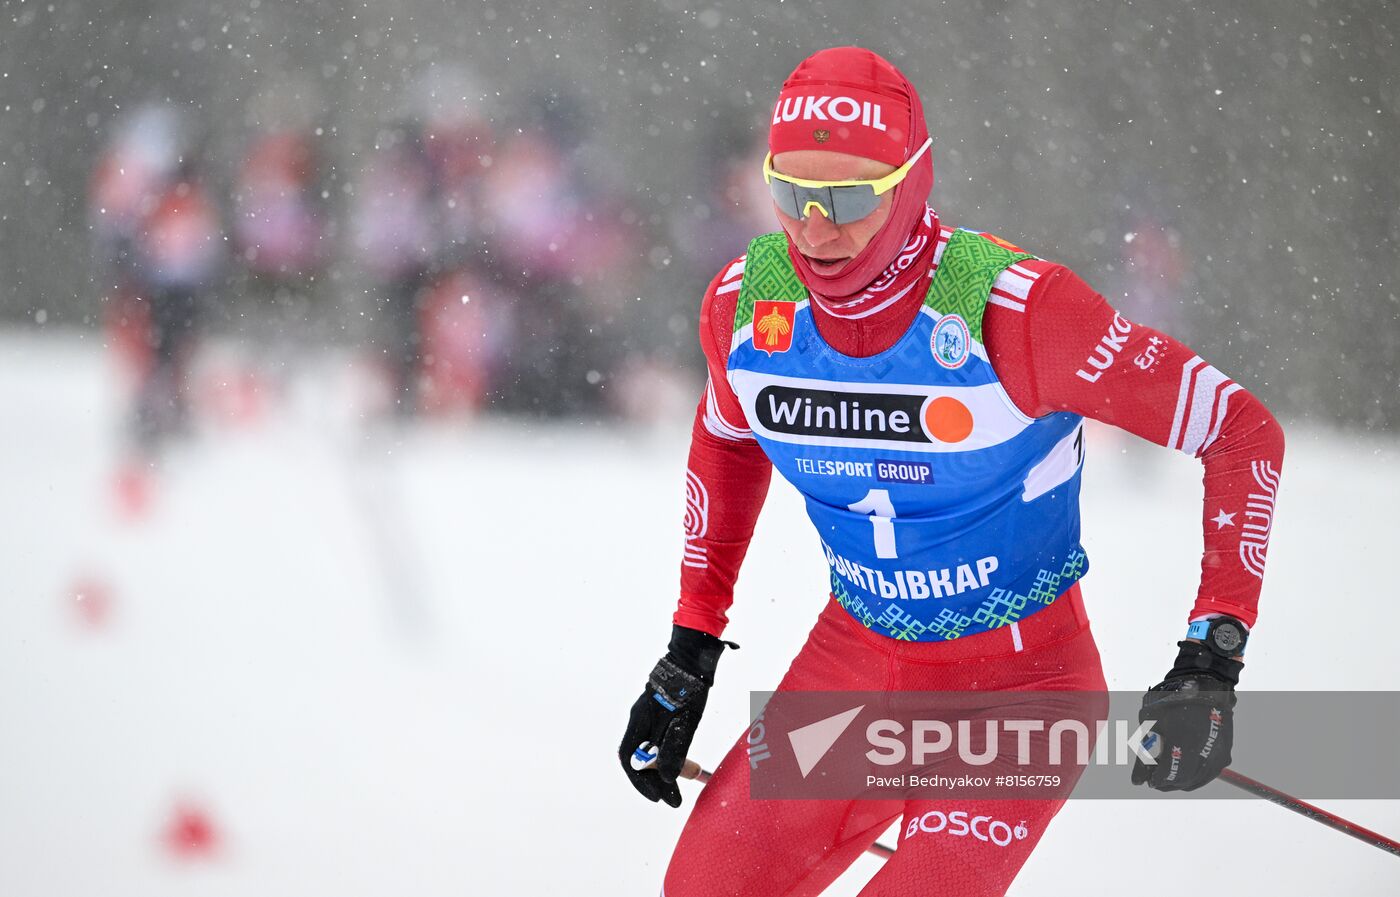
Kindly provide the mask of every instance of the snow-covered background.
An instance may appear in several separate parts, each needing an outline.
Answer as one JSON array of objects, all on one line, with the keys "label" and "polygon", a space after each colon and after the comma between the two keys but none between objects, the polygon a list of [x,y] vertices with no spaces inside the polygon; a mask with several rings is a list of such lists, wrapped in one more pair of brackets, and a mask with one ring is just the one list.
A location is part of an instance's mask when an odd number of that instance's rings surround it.
[{"label": "snow-covered background", "polygon": [[[1289,448],[1262,610],[1244,684],[1251,689],[1400,689],[1399,611],[1389,570],[1400,502],[1400,165],[1400,5],[1372,0],[1172,4],[1122,0],[589,0],[386,0],[349,4],[328,0],[0,0],[0,897],[653,895],[696,787],[679,813],[644,801],[629,788],[613,755],[629,708],[667,638],[679,564],[686,441],[701,368],[694,323],[702,285],[773,219],[757,173],[771,100],[794,64],[823,45],[864,44],[900,65],[923,95],[937,177],[931,200],[947,223],[989,230],[1072,268],[1131,317],[1176,335],[1265,401],[1286,422]],[[1399,894],[1400,862],[1271,805],[1157,800],[1069,805],[1016,883],[1017,895],[1175,895],[1204,888],[1242,895]],[[1199,470],[1192,460],[1091,428],[1083,514],[1092,567],[1084,588],[1112,688],[1141,689],[1161,677],[1194,594],[1200,545]],[[792,489],[776,483],[739,586],[734,639],[693,755],[712,765],[745,727],[750,693],[776,683],[825,600],[825,568]],[[194,316],[191,436],[151,449],[158,471],[134,451],[131,370],[141,308],[163,284],[162,227],[185,215],[199,226],[174,230]],[[399,425],[385,421],[385,371],[435,352],[437,394]],[[1400,801],[1323,804],[1381,832],[1400,836]],[[426,285],[434,318],[413,335],[409,297]],[[832,892],[852,896],[876,866],[862,858]],[[1319,640],[1317,619],[1340,620],[1344,639]]]},{"label": "snow-covered background", "polygon": [[[122,139],[142,130],[143,114],[165,113],[173,135],[147,121],[138,156],[170,144],[207,190],[226,237],[219,275],[200,299],[202,326],[224,332],[260,326],[315,345],[385,341],[383,292],[360,217],[385,185],[368,176],[427,131],[451,164],[435,195],[452,209],[415,209],[400,234],[493,285],[472,291],[474,306],[503,320],[488,339],[553,370],[507,364],[492,407],[528,408],[536,401],[567,410],[634,411],[618,384],[699,365],[693,323],[700,289],[760,229],[774,228],[757,172],[779,83],[803,57],[827,45],[862,44],[894,61],[919,89],[933,140],[934,204],[945,223],[989,231],[1073,269],[1132,318],[1174,334],[1282,413],[1351,427],[1400,428],[1400,278],[1395,261],[1400,231],[1400,4],[1370,0],[1233,0],[1226,4],[1120,0],[589,0],[376,0],[372,2],[237,0],[0,0],[0,321],[50,329],[97,326],[119,292],[99,227],[117,212],[94,172],[101,160],[133,169]],[[249,284],[251,242],[291,252],[297,211],[316,221],[317,264],[274,285],[302,301],[280,301]],[[267,176],[289,177],[300,202],[281,209],[262,198]],[[297,135],[302,158],[274,140]]]},{"label": "snow-covered background", "polygon": [[[140,515],[118,514],[112,491],[124,394],[111,357],[93,337],[0,336],[4,545],[0,600],[0,894],[18,897],[290,895],[654,894],[695,789],[679,813],[640,799],[616,767],[614,752],[629,707],[667,636],[679,557],[686,418],[640,430],[488,421],[377,432],[360,424],[360,379],[350,356],[291,360],[257,415],[232,415],[214,398],[199,406],[194,437],[170,450]],[[1292,427],[1264,602],[1244,682],[1251,689],[1394,689],[1400,684],[1391,637],[1400,623],[1386,565],[1396,543],[1400,441]],[[1213,880],[1238,895],[1394,895],[1400,887],[1397,859],[1263,802],[1176,803],[1163,799],[1069,804],[1013,887],[1014,895],[1175,895]],[[1112,688],[1140,689],[1160,677],[1193,595],[1199,548],[1199,470],[1192,460],[1095,430],[1085,480],[1086,543],[1093,563],[1084,590]],[[773,685],[824,602],[824,568],[790,487],[775,485],[740,585],[732,633],[745,650],[729,654],[692,754],[712,765],[747,724],[748,691]],[[1392,837],[1400,831],[1400,801],[1320,802]],[[878,862],[862,858],[831,892],[853,896]],[[1345,640],[1318,640],[1317,614],[1347,621]],[[234,378],[206,374],[211,395]]]}]

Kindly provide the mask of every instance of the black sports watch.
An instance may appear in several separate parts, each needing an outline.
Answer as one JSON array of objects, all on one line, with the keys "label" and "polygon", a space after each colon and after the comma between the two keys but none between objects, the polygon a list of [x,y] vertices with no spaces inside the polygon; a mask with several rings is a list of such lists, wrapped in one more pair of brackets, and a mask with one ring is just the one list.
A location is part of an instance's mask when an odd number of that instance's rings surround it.
[{"label": "black sports watch", "polygon": [[1194,621],[1188,628],[1187,638],[1197,639],[1214,654],[1223,658],[1231,658],[1243,654],[1248,637],[1247,627],[1239,620],[1226,616]]}]

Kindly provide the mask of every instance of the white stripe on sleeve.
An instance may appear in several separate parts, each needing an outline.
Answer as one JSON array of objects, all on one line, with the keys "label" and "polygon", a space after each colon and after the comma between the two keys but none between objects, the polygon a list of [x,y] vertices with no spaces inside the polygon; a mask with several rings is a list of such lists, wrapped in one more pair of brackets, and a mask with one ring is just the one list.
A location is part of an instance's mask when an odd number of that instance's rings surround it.
[{"label": "white stripe on sleeve", "polygon": [[706,406],[703,421],[706,430],[715,436],[730,441],[753,441],[752,430],[732,424],[725,419],[720,409],[712,380],[707,380],[706,393]]}]

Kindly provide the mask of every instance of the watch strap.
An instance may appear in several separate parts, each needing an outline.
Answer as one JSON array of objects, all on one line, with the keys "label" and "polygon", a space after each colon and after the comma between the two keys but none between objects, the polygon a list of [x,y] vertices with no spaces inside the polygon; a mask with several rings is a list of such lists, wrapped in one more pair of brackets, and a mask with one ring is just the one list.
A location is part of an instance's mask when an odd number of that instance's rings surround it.
[{"label": "watch strap", "polygon": [[[1248,627],[1242,622],[1232,617],[1222,615],[1214,617],[1195,620],[1188,627],[1186,638],[1198,640],[1215,653],[1228,658],[1243,654],[1248,638]],[[1220,633],[1216,631],[1224,625],[1236,630],[1234,633]],[[1226,645],[1221,645],[1217,639],[1225,635],[1230,636]]]}]

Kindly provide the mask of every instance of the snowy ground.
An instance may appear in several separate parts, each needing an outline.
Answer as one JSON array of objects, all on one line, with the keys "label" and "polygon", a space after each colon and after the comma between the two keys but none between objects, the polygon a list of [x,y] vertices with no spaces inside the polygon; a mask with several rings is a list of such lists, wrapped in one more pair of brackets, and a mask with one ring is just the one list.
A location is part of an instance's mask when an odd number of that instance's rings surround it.
[{"label": "snowy ground", "polygon": [[[196,439],[171,454],[147,515],[122,523],[109,500],[121,390],[94,339],[0,337],[5,578],[0,596],[0,896],[27,897],[202,895],[653,895],[685,814],[643,801],[625,783],[613,755],[630,704],[665,641],[677,572],[687,420],[653,433],[487,423],[366,438],[333,365],[296,372],[283,396],[251,425],[204,419]],[[1245,676],[1249,688],[1397,688],[1400,673],[1389,637],[1400,628],[1400,606],[1374,563],[1396,545],[1400,442],[1292,429],[1261,621]],[[1178,803],[1161,800],[1071,803],[1048,833],[1011,892],[1022,895],[1176,895],[1211,881],[1237,895],[1400,893],[1400,860],[1260,802]],[[1197,576],[1199,477],[1196,462],[1100,434],[1091,444],[1085,496],[1086,541],[1093,567],[1084,588],[1112,688],[1137,689],[1157,680],[1170,658]],[[712,764],[746,724],[747,692],[774,684],[824,601],[824,564],[805,531],[795,493],[776,485],[742,580],[732,633],[746,648],[728,657],[692,754]],[[1400,801],[1324,802],[1326,807],[1393,836],[1400,832]],[[164,838],[182,806],[208,822],[207,849],[173,853]],[[1319,646],[1310,613],[1347,619],[1345,644]],[[862,859],[830,893],[854,895],[878,862]]]}]

